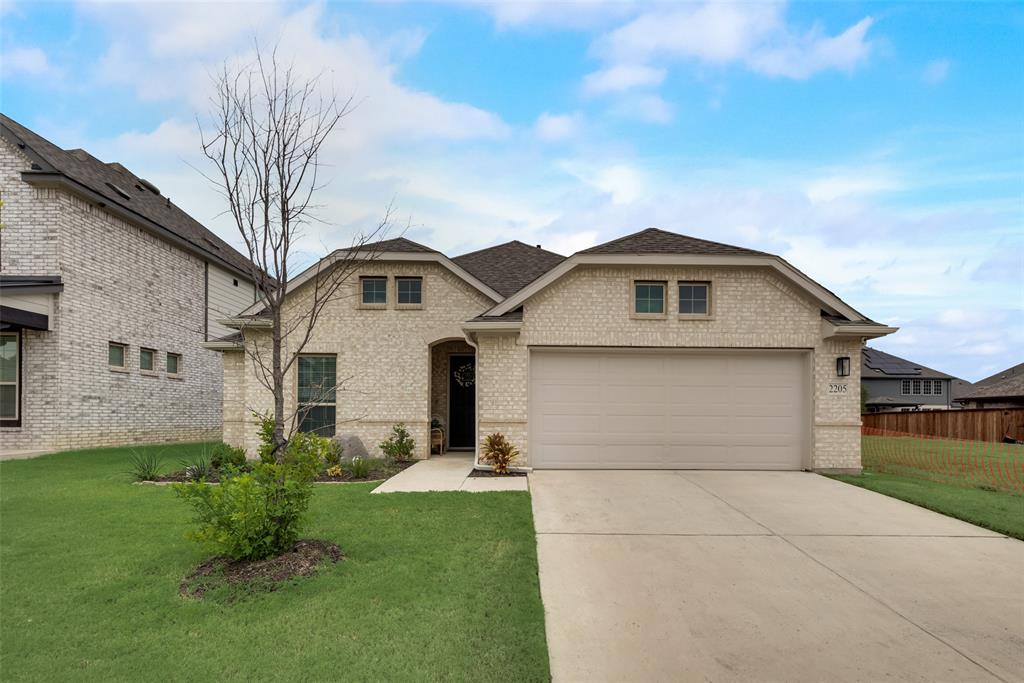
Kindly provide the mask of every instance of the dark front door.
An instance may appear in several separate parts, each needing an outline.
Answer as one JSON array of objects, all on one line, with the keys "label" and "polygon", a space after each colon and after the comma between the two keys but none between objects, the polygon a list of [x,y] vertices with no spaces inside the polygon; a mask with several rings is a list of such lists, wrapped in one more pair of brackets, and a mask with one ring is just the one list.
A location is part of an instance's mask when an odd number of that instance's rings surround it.
[{"label": "dark front door", "polygon": [[449,448],[473,448],[475,444],[475,357],[470,355],[450,355],[449,363]]}]

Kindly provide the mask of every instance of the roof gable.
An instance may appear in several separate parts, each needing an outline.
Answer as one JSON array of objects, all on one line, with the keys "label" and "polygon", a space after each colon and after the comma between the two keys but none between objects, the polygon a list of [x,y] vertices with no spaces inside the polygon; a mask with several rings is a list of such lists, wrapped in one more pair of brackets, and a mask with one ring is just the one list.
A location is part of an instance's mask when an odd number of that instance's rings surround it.
[{"label": "roof gable", "polygon": [[1024,396],[1024,362],[976,382],[968,391],[958,398],[964,400],[969,400],[989,398],[1001,398],[1020,397]]},{"label": "roof gable", "polygon": [[197,250],[232,269],[248,276],[251,271],[251,264],[247,258],[160,193],[155,186],[135,175],[119,163],[105,163],[82,149],[64,150],[3,114],[0,114],[0,133],[34,160],[33,169],[24,173],[22,177],[29,183],[34,175],[42,180],[56,174],[101,197],[107,202],[156,225],[186,242]]},{"label": "roof gable", "polygon": [[720,255],[768,255],[764,252],[692,237],[655,228],[648,228],[644,230],[577,252],[581,254],[697,254]]},{"label": "roof gable", "polygon": [[562,262],[566,257],[543,249],[539,246],[531,246],[517,240],[451,258],[454,262],[485,283],[504,297],[510,296]]}]

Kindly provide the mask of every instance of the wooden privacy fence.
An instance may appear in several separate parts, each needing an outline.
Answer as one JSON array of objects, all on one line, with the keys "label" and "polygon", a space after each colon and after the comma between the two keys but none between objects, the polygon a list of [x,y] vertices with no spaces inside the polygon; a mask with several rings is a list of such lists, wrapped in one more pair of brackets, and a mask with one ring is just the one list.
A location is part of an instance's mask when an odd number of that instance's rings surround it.
[{"label": "wooden privacy fence", "polygon": [[1024,408],[1007,409],[986,409],[940,410],[863,414],[862,426],[874,430],[912,435],[930,436],[963,440],[1001,442],[1008,436],[1019,441],[1024,440]]}]

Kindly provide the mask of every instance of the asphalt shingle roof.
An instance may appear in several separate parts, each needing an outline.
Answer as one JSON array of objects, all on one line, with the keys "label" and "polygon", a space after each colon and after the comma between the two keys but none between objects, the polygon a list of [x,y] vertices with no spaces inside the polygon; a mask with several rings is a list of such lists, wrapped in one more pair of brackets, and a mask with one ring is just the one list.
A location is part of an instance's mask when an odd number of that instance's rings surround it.
[{"label": "asphalt shingle roof", "polygon": [[959,400],[967,400],[1003,398],[1019,398],[1024,397],[1024,363],[1021,363],[975,383],[969,391],[959,397]]},{"label": "asphalt shingle roof", "polygon": [[943,379],[956,379],[950,375],[943,373],[910,361],[866,346],[862,351],[862,379],[879,378],[920,378]]},{"label": "asphalt shingle roof", "polygon": [[452,261],[505,297],[512,295],[565,260],[564,256],[543,249],[538,246],[531,246],[519,241],[512,241],[503,244],[454,257]]},{"label": "asphalt shingle roof", "polygon": [[770,254],[758,251],[674,233],[655,228],[650,228],[577,252],[583,254],[678,254],[735,255],[748,255],[765,256]]},{"label": "asphalt shingle roof", "polygon": [[251,267],[248,259],[161,194],[153,191],[153,186],[132,173],[120,164],[103,162],[81,149],[64,150],[3,114],[0,114],[0,131],[4,137],[32,157],[39,157],[31,173],[58,173],[101,196],[110,204],[116,205],[156,224],[212,257],[244,273],[249,273]]}]

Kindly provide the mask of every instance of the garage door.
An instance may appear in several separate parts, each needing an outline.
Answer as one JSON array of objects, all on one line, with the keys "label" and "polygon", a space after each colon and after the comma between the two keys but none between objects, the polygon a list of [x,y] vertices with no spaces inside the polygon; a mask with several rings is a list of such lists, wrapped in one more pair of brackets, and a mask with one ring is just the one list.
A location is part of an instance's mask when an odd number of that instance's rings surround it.
[{"label": "garage door", "polygon": [[530,358],[529,451],[534,468],[801,469],[808,439],[809,407],[805,352],[664,352],[652,350],[532,350]]}]

